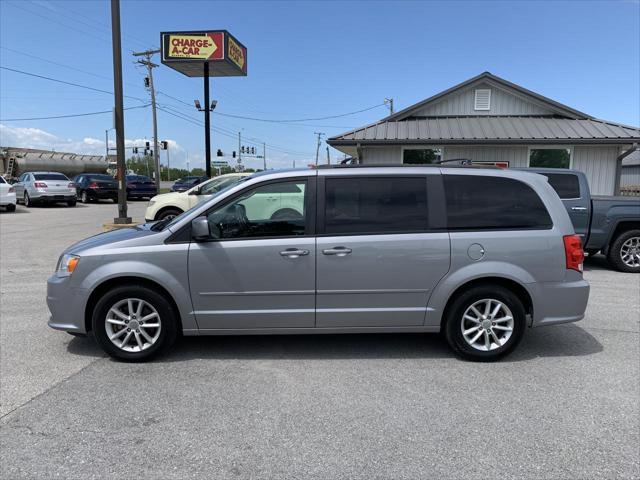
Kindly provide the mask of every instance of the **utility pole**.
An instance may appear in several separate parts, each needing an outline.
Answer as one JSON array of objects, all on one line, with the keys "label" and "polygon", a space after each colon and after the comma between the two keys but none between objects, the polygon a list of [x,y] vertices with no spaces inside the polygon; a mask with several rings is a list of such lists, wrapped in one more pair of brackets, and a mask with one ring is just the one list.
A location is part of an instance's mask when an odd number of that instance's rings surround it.
[{"label": "utility pole", "polygon": [[317,167],[318,163],[319,155],[319,150],[321,143],[321,137],[325,135],[325,133],[321,132],[314,132],[315,135],[317,135],[317,148],[316,153],[315,164]]},{"label": "utility pole", "polygon": [[105,132],[105,136],[106,154],[105,158],[108,163],[109,150],[109,146],[108,129],[106,129]]},{"label": "utility pole", "polygon": [[241,143],[241,132],[238,132],[238,171],[240,171],[242,162]]},{"label": "utility pole", "polygon": [[115,224],[130,224],[132,220],[127,215],[126,190],[125,167],[125,145],[124,122],[122,69],[121,46],[120,15],[120,9],[119,0],[111,0],[112,44],[114,88],[114,111],[116,134],[117,168],[118,190],[118,217],[113,219]]},{"label": "utility pole", "polygon": [[394,112],[394,102],[393,98],[385,98],[384,101],[384,103],[388,105],[390,110],[390,114],[393,114]]},{"label": "utility pole", "polygon": [[330,165],[331,164],[329,148],[327,145],[326,149],[327,155],[327,165]]},{"label": "utility pole", "polygon": [[263,166],[265,171],[267,170],[266,155],[266,144],[267,143],[263,142]]},{"label": "utility pole", "polygon": [[161,51],[160,50],[147,50],[143,52],[134,52],[133,55],[137,57],[145,57],[136,62],[147,67],[149,82],[149,88],[151,96],[152,110],[153,131],[154,143],[153,154],[155,169],[155,176],[157,192],[159,193],[160,185],[160,171],[157,126],[156,101],[152,69],[159,66],[151,61],[151,56]]}]

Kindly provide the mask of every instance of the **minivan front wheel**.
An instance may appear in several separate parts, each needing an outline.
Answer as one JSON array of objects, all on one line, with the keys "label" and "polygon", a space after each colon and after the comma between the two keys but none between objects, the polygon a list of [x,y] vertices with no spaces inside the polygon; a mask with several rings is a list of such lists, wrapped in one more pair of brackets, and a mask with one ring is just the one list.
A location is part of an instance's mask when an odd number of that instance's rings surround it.
[{"label": "minivan front wheel", "polygon": [[523,304],[515,294],[506,288],[496,285],[486,285],[473,287],[456,297],[447,310],[445,332],[448,343],[457,354],[466,359],[478,361],[492,361],[503,357],[515,348],[522,338],[526,325],[526,316]]},{"label": "minivan front wheel", "polygon": [[164,297],[154,290],[143,286],[126,285],[112,289],[103,296],[95,307],[92,318],[92,324],[96,339],[102,348],[111,356],[120,360],[129,361],[145,361],[166,350],[173,344],[177,335],[177,321],[171,305]]}]

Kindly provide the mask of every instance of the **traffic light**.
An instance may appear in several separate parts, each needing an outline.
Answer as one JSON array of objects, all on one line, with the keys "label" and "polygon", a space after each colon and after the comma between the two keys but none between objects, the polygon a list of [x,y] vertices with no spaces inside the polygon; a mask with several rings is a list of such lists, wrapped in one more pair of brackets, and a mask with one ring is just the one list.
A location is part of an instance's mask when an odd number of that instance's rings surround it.
[{"label": "traffic light", "polygon": [[233,151],[232,154],[232,158],[236,158],[236,151]]},{"label": "traffic light", "polygon": [[150,81],[149,77],[145,77],[144,80],[144,85],[146,88],[150,88]]},{"label": "traffic light", "polygon": [[162,150],[167,150],[168,148],[168,141],[161,141],[161,146]]},{"label": "traffic light", "polygon": [[218,149],[216,154],[218,158],[219,157],[223,157],[224,155],[221,149]]},{"label": "traffic light", "polygon": [[146,150],[150,149],[150,143],[151,142],[147,141],[145,143],[145,148]]},{"label": "traffic light", "polygon": [[244,154],[245,152],[245,148],[243,145],[241,148],[241,153]]},{"label": "traffic light", "polygon": [[254,156],[255,154],[255,147],[251,147],[251,151],[252,150],[251,152]]},{"label": "traffic light", "polygon": [[134,154],[138,154],[138,147],[133,147],[133,152]]}]

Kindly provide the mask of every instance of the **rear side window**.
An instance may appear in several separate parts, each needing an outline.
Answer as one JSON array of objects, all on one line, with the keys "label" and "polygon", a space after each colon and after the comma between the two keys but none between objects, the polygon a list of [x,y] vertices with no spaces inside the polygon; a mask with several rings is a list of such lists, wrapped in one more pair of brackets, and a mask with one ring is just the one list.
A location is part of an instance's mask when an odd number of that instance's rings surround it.
[{"label": "rear side window", "polygon": [[547,178],[549,183],[557,193],[561,199],[575,199],[580,198],[580,189],[578,176],[571,174],[544,174]]},{"label": "rear side window", "polygon": [[444,175],[444,181],[446,196],[448,226],[449,230],[494,230],[547,229],[552,227],[552,222],[547,210],[536,192],[531,187],[515,179],[486,176],[456,175]]},{"label": "rear side window", "polygon": [[325,223],[324,228],[326,234],[351,234],[407,232],[424,231],[428,225],[426,179],[422,177],[346,178],[329,178],[325,179]]},{"label": "rear side window", "polygon": [[34,174],[35,181],[36,180],[57,180],[68,181],[68,179],[65,175],[56,173],[48,173],[46,174]]}]

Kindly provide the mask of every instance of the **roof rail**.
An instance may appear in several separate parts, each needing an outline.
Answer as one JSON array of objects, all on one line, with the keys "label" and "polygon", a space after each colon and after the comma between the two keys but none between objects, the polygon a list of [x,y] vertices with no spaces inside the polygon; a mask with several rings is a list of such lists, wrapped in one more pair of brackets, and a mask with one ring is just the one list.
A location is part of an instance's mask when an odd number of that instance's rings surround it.
[{"label": "roof rail", "polygon": [[[493,165],[477,164],[468,163],[453,165],[445,165],[441,163],[427,164],[396,164],[391,163],[387,164],[337,164],[325,165],[327,164],[313,166],[313,168],[322,170],[327,169],[342,169],[365,168],[413,168],[431,168],[435,167],[442,168],[465,168],[488,169],[501,169],[501,168]],[[459,161],[463,159],[455,159]]]}]

